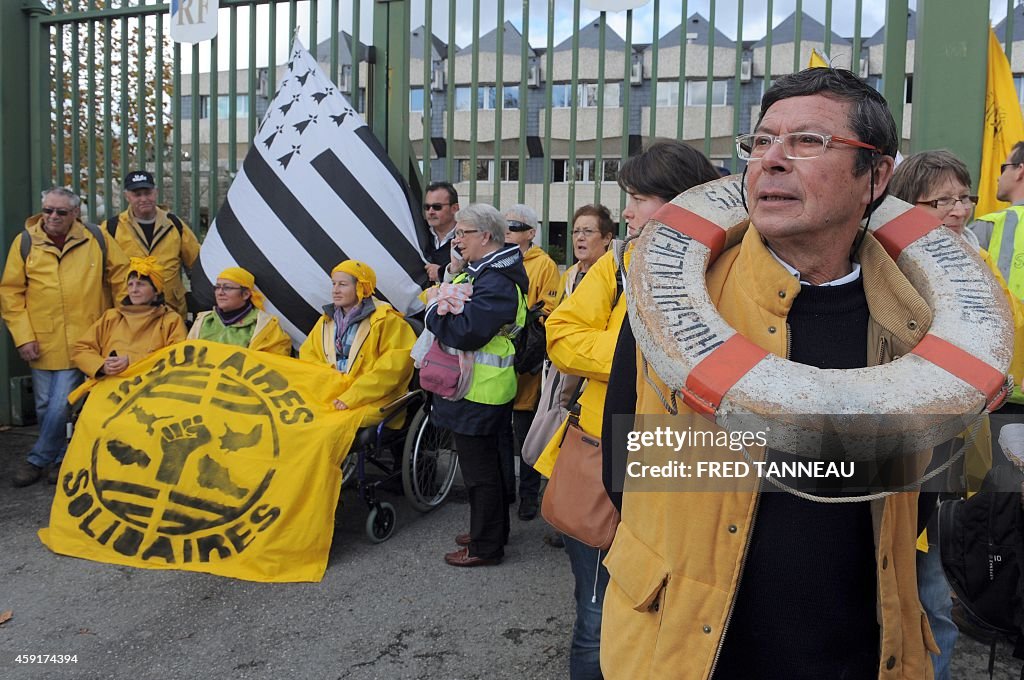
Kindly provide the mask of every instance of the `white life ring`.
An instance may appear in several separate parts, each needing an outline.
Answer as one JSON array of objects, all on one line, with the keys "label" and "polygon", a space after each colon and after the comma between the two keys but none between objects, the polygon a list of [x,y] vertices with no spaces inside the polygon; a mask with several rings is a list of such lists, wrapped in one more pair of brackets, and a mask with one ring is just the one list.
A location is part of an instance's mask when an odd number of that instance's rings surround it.
[{"label": "white life ring", "polygon": [[1007,373],[1013,351],[1013,329],[1009,307],[993,276],[966,243],[921,209],[889,196],[871,216],[871,230],[931,309],[935,318],[926,336],[912,352],[886,365],[850,370],[821,369],[793,362],[767,352],[740,335],[721,317],[708,296],[705,271],[721,252],[740,241],[748,221],[738,174],[688,190],[659,210],[645,227],[633,251],[626,290],[630,318],[638,346],[658,377],[691,408],[731,431],[765,432],[769,447],[808,457],[863,460],[924,451],[957,435],[981,411],[998,407],[1007,396]]}]

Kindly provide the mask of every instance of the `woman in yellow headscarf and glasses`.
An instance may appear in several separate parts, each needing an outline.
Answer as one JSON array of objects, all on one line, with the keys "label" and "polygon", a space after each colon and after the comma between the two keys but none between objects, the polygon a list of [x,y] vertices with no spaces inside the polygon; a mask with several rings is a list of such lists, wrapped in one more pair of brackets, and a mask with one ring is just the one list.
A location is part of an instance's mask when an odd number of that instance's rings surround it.
[{"label": "woman in yellow headscarf and glasses", "polygon": [[373,297],[377,276],[367,264],[353,260],[346,260],[336,266],[331,273],[332,303],[323,307],[323,313],[299,350],[300,359],[314,363],[326,364],[342,372],[346,376],[345,387],[333,404],[340,410],[367,406],[361,427],[379,423],[383,416],[378,409],[406,393],[413,371],[413,363],[409,353],[417,337],[402,315],[389,304]]},{"label": "woman in yellow headscarf and glasses", "polygon": [[215,306],[213,310],[199,313],[189,333],[188,338],[212,341],[289,356],[292,348],[291,339],[281,327],[277,318],[263,310],[264,298],[255,285],[254,276],[242,267],[231,267],[220,273],[214,286]]},{"label": "woman in yellow headscarf and glasses", "polygon": [[132,363],[139,361],[155,351],[185,339],[185,325],[180,315],[164,303],[164,270],[153,257],[141,258],[131,258],[127,282],[127,296],[114,308],[106,311],[72,347],[72,359],[78,368],[88,376],[95,378],[120,374]]}]

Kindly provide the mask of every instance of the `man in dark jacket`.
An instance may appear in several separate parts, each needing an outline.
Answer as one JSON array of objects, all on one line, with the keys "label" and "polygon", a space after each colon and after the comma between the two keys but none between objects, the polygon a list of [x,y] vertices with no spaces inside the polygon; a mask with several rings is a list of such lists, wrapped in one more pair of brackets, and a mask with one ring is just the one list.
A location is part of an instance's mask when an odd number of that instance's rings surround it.
[{"label": "man in dark jacket", "polygon": [[[526,308],[524,292],[529,285],[519,246],[504,243],[506,221],[495,208],[475,203],[459,211],[454,231],[453,247],[462,251],[465,264],[452,283],[472,284],[472,292],[460,312],[442,313],[436,287],[428,292],[429,302],[425,318],[426,326],[444,346],[474,353],[473,375],[466,397],[456,401],[434,398],[432,416],[434,424],[453,431],[470,503],[470,532],[456,537],[456,543],[465,547],[445,555],[445,561],[452,566],[487,566],[501,562],[510,527],[499,456],[498,434],[510,419],[517,383],[513,364],[514,350],[510,337],[525,321]],[[453,256],[449,271],[457,271],[462,263]]]}]

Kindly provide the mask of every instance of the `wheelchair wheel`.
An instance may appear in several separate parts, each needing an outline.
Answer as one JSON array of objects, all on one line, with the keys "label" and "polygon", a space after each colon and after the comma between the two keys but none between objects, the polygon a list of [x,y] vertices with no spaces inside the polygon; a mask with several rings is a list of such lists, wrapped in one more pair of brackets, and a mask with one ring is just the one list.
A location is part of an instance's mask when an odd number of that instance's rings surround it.
[{"label": "wheelchair wheel", "polygon": [[366,534],[371,541],[375,543],[380,543],[386,541],[393,534],[396,524],[396,512],[394,506],[386,502],[383,502],[370,508],[365,525]]},{"label": "wheelchair wheel", "polygon": [[427,512],[439,506],[446,498],[453,484],[458,466],[458,455],[455,449],[453,436],[448,430],[436,427],[430,422],[429,406],[425,405],[414,415],[406,437],[402,465],[402,477],[404,493],[412,506],[419,512]]},{"label": "wheelchair wheel", "polygon": [[359,452],[353,451],[346,455],[341,465],[342,477],[341,489],[346,489],[351,488],[356,482],[357,460]]}]

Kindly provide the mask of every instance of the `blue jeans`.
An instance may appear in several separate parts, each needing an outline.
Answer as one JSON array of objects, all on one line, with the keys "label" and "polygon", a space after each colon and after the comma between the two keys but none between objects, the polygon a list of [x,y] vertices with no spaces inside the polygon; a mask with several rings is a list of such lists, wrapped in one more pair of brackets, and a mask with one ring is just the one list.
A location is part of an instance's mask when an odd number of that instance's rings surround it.
[{"label": "blue jeans", "polygon": [[570,651],[570,680],[598,680],[603,678],[600,667],[600,640],[603,600],[610,576],[602,562],[607,553],[586,545],[568,536],[564,535],[565,549],[569,556],[575,582],[576,617]]},{"label": "blue jeans", "polygon": [[40,468],[62,461],[67,447],[67,425],[70,409],[67,399],[69,394],[84,381],[84,375],[78,370],[73,368],[61,370],[32,369],[32,379],[37,420],[40,427],[39,437],[27,455],[28,462]]},{"label": "blue jeans", "polygon": [[937,545],[929,544],[929,551],[925,553],[917,552],[917,569],[919,597],[926,613],[936,642],[941,652],[939,655],[930,654],[934,670],[935,680],[951,680],[950,665],[959,631],[951,617],[952,602],[949,587],[942,569],[939,549]]}]

